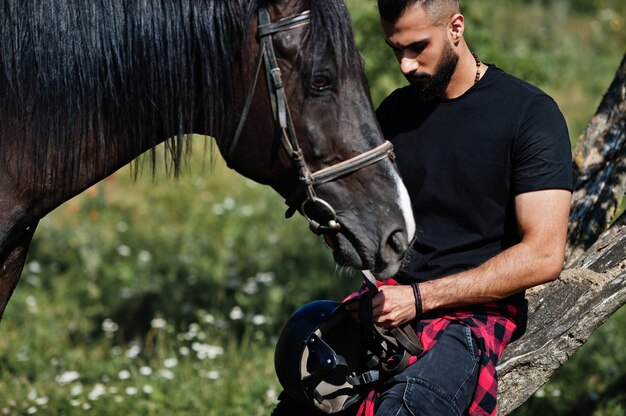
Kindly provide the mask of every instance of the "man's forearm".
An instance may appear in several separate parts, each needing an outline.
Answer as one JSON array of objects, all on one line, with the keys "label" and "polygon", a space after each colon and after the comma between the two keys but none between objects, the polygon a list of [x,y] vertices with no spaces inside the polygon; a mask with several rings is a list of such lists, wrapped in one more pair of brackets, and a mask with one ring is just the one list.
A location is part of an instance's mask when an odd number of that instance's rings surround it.
[{"label": "man's forearm", "polygon": [[522,242],[504,251],[476,268],[439,279],[420,283],[420,290],[422,297],[422,306],[424,312],[439,308],[463,306],[502,299],[521,291],[540,284],[548,282],[557,278],[561,270],[562,258],[559,252],[555,254],[534,249],[529,245]]},{"label": "man's forearm", "polygon": [[[458,307],[502,299],[528,288],[551,281],[557,278],[562,268],[565,251],[567,226],[571,194],[565,190],[546,190],[521,194],[516,197],[515,205],[521,242],[507,249],[476,268],[449,276],[419,283],[423,313],[437,308]],[[415,299],[411,286],[382,286],[372,301],[373,311],[376,321],[386,326],[396,326],[414,319],[416,315]]]}]

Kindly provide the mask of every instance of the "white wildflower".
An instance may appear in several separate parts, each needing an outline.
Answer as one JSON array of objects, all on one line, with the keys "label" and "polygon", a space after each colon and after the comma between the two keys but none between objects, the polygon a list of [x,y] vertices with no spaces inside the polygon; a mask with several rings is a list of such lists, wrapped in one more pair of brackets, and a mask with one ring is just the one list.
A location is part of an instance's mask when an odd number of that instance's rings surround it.
[{"label": "white wildflower", "polygon": [[111,333],[118,331],[119,327],[119,325],[115,322],[109,318],[107,318],[102,322],[101,327],[104,332]]},{"label": "white wildflower", "polygon": [[79,395],[82,394],[83,390],[83,385],[79,383],[73,384],[70,390],[70,395],[74,397]]},{"label": "white wildflower", "polygon": [[245,217],[250,217],[254,212],[254,208],[250,205],[246,205],[242,207],[240,211],[242,216]]},{"label": "white wildflower", "polygon": [[255,281],[251,280],[247,282],[246,283],[242,289],[243,292],[249,295],[253,295],[259,292],[259,284]]},{"label": "white wildflower", "polygon": [[123,233],[127,232],[129,228],[129,225],[125,222],[121,221],[117,223],[116,228],[118,232]]},{"label": "white wildflower", "polygon": [[274,281],[275,277],[273,272],[261,272],[256,274],[255,279],[258,283],[267,285],[271,284]]},{"label": "white wildflower", "polygon": [[238,320],[242,319],[244,315],[242,309],[238,306],[234,306],[236,307],[233,307],[229,315],[230,319],[233,320]]},{"label": "white wildflower", "polygon": [[258,326],[266,324],[269,320],[267,316],[257,314],[252,318],[252,322],[253,324]]},{"label": "white wildflower", "polygon": [[59,375],[55,378],[55,381],[60,384],[67,384],[79,379],[80,376],[78,372],[74,371],[65,371],[65,372]]},{"label": "white wildflower", "polygon": [[217,215],[218,216],[223,214],[225,210],[221,204],[214,204],[211,210],[213,215]]},{"label": "white wildflower", "polygon": [[41,397],[38,397],[34,400],[35,404],[39,405],[40,406],[45,406],[49,401],[48,397],[44,396],[39,396]]},{"label": "white wildflower", "polygon": [[157,329],[163,329],[166,327],[167,323],[164,319],[160,318],[155,318],[151,320],[151,327]]},{"label": "white wildflower", "polygon": [[141,351],[141,349],[137,344],[133,344],[126,352],[126,356],[129,358],[134,358],[138,356]]},{"label": "white wildflower", "polygon": [[222,203],[224,209],[229,210],[230,210],[234,209],[236,204],[234,199],[230,197],[226,197]]},{"label": "white wildflower", "polygon": [[215,346],[207,344],[200,343],[195,341],[192,345],[192,349],[196,352],[197,357],[200,359],[207,359],[205,358],[213,359],[220,355],[224,354],[224,349],[220,346]]},{"label": "white wildflower", "polygon": [[106,394],[106,390],[104,385],[100,383],[96,383],[90,393],[87,396],[89,400],[94,401],[98,399],[102,396]]},{"label": "white wildflower", "polygon": [[38,305],[35,297],[33,296],[27,296],[25,300],[27,307],[29,312],[34,314],[38,313]]},{"label": "white wildflower", "polygon": [[126,380],[130,378],[131,376],[130,372],[127,370],[121,370],[118,374],[118,378],[121,380]]},{"label": "white wildflower", "polygon": [[28,263],[28,270],[30,273],[37,274],[41,273],[42,268],[41,267],[40,263],[37,261],[32,261]]},{"label": "white wildflower", "polygon": [[123,257],[127,257],[131,255],[132,251],[130,247],[124,244],[122,244],[117,247],[116,248],[117,253],[121,256]]},{"label": "white wildflower", "polygon": [[164,378],[168,380],[172,380],[174,377],[174,373],[171,371],[167,369],[161,369],[158,374],[163,378]]},{"label": "white wildflower", "polygon": [[203,316],[203,321],[208,324],[212,324],[215,323],[215,317],[211,314],[207,314]]},{"label": "white wildflower", "polygon": [[213,370],[209,371],[201,370],[199,372],[199,376],[210,380],[215,380],[219,379],[220,375],[219,371]]},{"label": "white wildflower", "polygon": [[268,401],[272,401],[273,403],[276,399],[277,401],[277,393],[275,389],[271,388],[266,391],[265,395]]},{"label": "white wildflower", "polygon": [[163,363],[163,365],[167,368],[173,368],[177,366],[178,364],[178,359],[175,357],[169,357],[171,358],[166,358]]},{"label": "white wildflower", "polygon": [[136,387],[130,386],[128,387],[126,387],[125,392],[128,396],[132,396],[137,394],[138,393],[138,389]]},{"label": "white wildflower", "polygon": [[149,251],[145,250],[141,250],[138,254],[138,260],[143,263],[148,263],[151,261],[152,257],[151,253]]}]

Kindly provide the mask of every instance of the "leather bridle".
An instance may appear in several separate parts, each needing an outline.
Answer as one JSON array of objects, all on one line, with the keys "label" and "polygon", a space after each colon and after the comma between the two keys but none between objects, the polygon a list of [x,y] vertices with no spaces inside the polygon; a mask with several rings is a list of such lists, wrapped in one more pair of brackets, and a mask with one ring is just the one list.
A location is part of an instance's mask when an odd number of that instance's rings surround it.
[{"label": "leather bridle", "polygon": [[282,146],[289,156],[297,171],[300,185],[286,201],[289,208],[286,213],[287,218],[292,216],[297,209],[297,205],[301,201],[300,208],[302,215],[308,220],[311,230],[317,234],[338,231],[341,227],[334,209],[329,203],[316,195],[315,186],[331,181],[389,157],[393,157],[393,145],[388,141],[370,150],[349,159],[313,172],[309,170],[300,147],[290,113],[281,73],[272,42],[272,35],[279,32],[290,30],[310,23],[310,10],[297,15],[272,22],[266,5],[259,5],[257,36],[259,43],[259,48],[255,63],[255,70],[241,116],[227,155],[227,162],[231,162],[249,112],[261,68],[264,65],[275,127],[279,127]]}]

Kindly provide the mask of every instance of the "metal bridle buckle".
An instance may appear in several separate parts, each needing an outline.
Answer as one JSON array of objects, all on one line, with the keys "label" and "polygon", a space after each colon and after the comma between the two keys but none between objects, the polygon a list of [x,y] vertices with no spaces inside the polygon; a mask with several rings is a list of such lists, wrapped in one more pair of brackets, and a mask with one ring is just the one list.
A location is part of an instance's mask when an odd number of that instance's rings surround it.
[{"label": "metal bridle buckle", "polygon": [[[322,234],[326,232],[334,232],[339,230],[341,226],[337,220],[336,213],[330,204],[324,200],[316,196],[305,199],[301,206],[302,215],[306,218],[309,223],[309,228],[316,234]],[[326,225],[322,225],[323,222]]]}]

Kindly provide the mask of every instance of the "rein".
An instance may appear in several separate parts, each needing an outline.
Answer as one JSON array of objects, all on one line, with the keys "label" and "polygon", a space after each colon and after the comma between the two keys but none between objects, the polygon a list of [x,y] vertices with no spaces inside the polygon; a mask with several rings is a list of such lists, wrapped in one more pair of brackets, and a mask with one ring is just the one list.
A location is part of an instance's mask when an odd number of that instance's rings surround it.
[{"label": "rein", "polygon": [[307,220],[312,231],[317,234],[338,231],[341,227],[334,209],[329,203],[317,196],[314,187],[334,180],[389,157],[393,159],[393,145],[388,141],[359,155],[313,172],[308,169],[303,153],[299,145],[289,108],[282,78],[282,74],[277,61],[272,41],[273,34],[310,24],[310,10],[297,15],[272,22],[266,5],[260,5],[258,12],[258,22],[257,35],[260,45],[255,61],[255,71],[238,125],[227,155],[227,162],[230,166],[252,104],[253,96],[258,82],[260,70],[264,66],[274,121],[274,125],[280,127],[280,135],[282,146],[289,156],[297,171],[300,184],[286,201],[289,208],[286,213],[286,217],[291,217],[299,207],[302,214]]},{"label": "rein", "polygon": [[374,338],[378,340],[384,347],[382,354],[381,370],[387,376],[399,373],[409,365],[412,356],[417,356],[423,352],[423,345],[412,327],[410,323],[388,329],[383,328],[374,322],[372,307],[372,299],[378,292],[378,287],[374,275],[368,270],[363,270],[364,284],[368,290],[363,292],[359,300],[358,314],[361,322],[370,332]]}]

